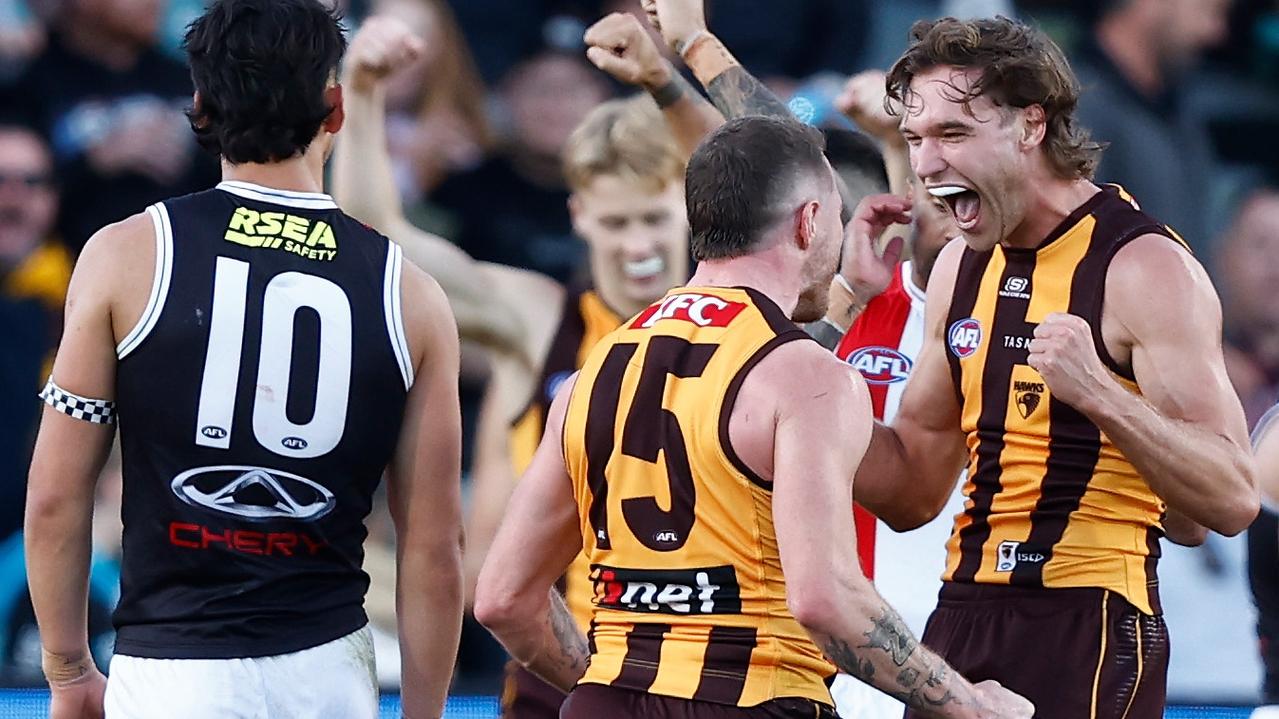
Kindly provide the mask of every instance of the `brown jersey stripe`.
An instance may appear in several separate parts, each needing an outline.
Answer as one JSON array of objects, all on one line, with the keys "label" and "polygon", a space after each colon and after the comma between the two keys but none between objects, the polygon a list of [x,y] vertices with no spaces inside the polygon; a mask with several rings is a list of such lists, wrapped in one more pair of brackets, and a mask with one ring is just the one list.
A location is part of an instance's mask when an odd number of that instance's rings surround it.
[{"label": "brown jersey stripe", "polygon": [[[1001,338],[1007,336],[1025,336],[1028,326],[1025,320],[1028,300],[1002,297],[995,305],[992,325],[983,341],[989,343],[981,378],[982,406],[977,425],[978,442],[972,478],[973,488],[969,496],[971,506],[966,512],[972,522],[959,531],[961,558],[952,577],[954,581],[972,582],[981,567],[984,546],[990,537],[991,529],[988,520],[995,497],[1002,489],[1002,469],[1000,459],[1005,445],[1004,432],[1013,364],[1009,359],[1010,354],[1017,354],[1023,363],[1026,349],[1006,349]],[[1003,288],[1010,277],[1033,278],[1036,259],[1034,251],[1005,251],[1006,263],[998,283],[998,288]]]},{"label": "brown jersey stripe", "polygon": [[731,415],[741,387],[750,371],[771,352],[778,347],[789,342],[799,340],[813,340],[808,334],[792,325],[792,328],[776,336],[753,354],[742,366],[734,376],[726,390],[718,421],[718,434],[720,443],[726,457],[734,467],[753,483],[766,490],[771,490],[771,482],[763,479],[740,458],[733,447],[730,436]]},{"label": "brown jersey stripe", "polygon": [[[943,332],[948,333],[949,327],[955,322],[970,316],[975,306],[982,279],[993,255],[993,251],[977,253],[965,247],[962,254],[951,305]],[[958,406],[963,407],[962,382],[962,373],[959,359],[952,351],[946,351],[957,400]],[[949,337],[943,336],[943,342],[949,344]]]},{"label": "brown jersey stripe", "polygon": [[791,330],[799,329],[797,325],[788,317],[772,299],[757,290],[747,287],[736,288],[745,292],[775,334],[783,334]]},{"label": "brown jersey stripe", "polygon": [[671,624],[638,623],[634,625],[627,637],[627,649],[622,664],[622,670],[612,683],[617,686],[643,691],[647,691],[656,679],[660,662],[661,648],[666,633],[671,631]]},{"label": "brown jersey stripe", "polygon": [[740,700],[750,667],[751,655],[757,644],[757,629],[753,627],[715,626],[711,628],[698,687],[692,699],[734,705]]},{"label": "brown jersey stripe", "polygon": [[585,428],[585,436],[587,463],[587,484],[592,496],[588,515],[598,549],[611,549],[611,544],[607,531],[607,500],[608,484],[606,474],[607,464],[614,451],[615,441],[614,430],[624,375],[628,364],[639,347],[635,344],[619,344],[614,346],[600,369],[589,398]]},{"label": "brown jersey stripe", "polygon": [[588,650],[591,657],[597,653],[596,634],[598,624],[596,619],[593,618],[590,623],[587,633]]},{"label": "brown jersey stripe", "polygon": [[518,424],[528,412],[537,409],[543,425],[549,403],[545,393],[550,378],[559,372],[576,370],[578,353],[586,333],[586,324],[582,309],[582,296],[587,290],[583,288],[570,288],[565,295],[561,310],[560,321],[546,354],[537,381],[523,410],[511,421],[512,425]]},{"label": "brown jersey stripe", "polygon": [[1158,575],[1157,571],[1158,561],[1161,555],[1160,539],[1164,533],[1159,527],[1152,526],[1147,529],[1146,543],[1148,552],[1145,562],[1145,571],[1147,587],[1148,599],[1152,612],[1156,615],[1162,615],[1162,608],[1158,588]]}]

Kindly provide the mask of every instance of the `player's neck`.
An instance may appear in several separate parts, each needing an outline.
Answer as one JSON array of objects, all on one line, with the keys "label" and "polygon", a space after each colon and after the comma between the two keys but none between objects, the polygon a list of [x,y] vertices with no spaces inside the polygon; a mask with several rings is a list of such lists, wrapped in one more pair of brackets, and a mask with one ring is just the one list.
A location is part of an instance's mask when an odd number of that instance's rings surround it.
[{"label": "player's neck", "polygon": [[1001,244],[1009,248],[1032,249],[1038,247],[1061,222],[1101,189],[1088,180],[1067,180],[1054,179],[1041,183],[1033,183],[1029,186],[1036,188],[1027,199],[1026,217]]},{"label": "player's neck", "polygon": [[695,287],[749,287],[768,297],[789,317],[798,303],[800,288],[794,285],[794,279],[798,274],[799,268],[786,268],[774,254],[774,250],[728,259],[700,261],[687,285]]},{"label": "player's neck", "polygon": [[300,192],[323,193],[322,171],[317,171],[307,154],[280,162],[231,164],[223,160],[222,165],[222,178],[226,180],[246,182],[274,189]]}]

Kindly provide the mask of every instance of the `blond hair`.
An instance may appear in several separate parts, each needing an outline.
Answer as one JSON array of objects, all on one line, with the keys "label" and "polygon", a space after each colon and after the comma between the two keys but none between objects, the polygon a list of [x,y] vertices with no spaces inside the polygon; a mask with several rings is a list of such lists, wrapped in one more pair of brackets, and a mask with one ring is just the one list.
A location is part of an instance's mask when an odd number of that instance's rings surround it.
[{"label": "blond hair", "polygon": [[600,175],[612,175],[637,182],[657,192],[683,177],[686,161],[655,102],[648,95],[638,95],[629,98],[610,100],[596,107],[572,133],[565,146],[563,157],[564,173],[571,190],[584,190]]}]

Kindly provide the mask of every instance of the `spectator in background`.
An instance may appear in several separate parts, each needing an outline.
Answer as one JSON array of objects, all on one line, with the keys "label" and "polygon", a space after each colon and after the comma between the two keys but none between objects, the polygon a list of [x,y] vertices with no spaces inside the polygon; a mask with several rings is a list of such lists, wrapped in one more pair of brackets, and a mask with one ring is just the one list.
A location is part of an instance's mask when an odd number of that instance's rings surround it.
[{"label": "spectator in background", "polygon": [[1256,192],[1242,204],[1234,222],[1218,239],[1216,250],[1216,269],[1222,294],[1227,366],[1233,383],[1242,400],[1251,427],[1265,411],[1279,400],[1279,189],[1267,188]]},{"label": "spectator in background", "polygon": [[1141,201],[1143,210],[1166,221],[1203,257],[1214,232],[1209,221],[1209,186],[1214,174],[1214,159],[1206,125],[1187,111],[1182,102],[1183,81],[1205,50],[1224,40],[1227,30],[1226,17],[1232,0],[1090,0],[1084,4],[1093,31],[1076,55],[1078,75],[1085,89],[1080,100],[1079,119],[1097,141],[1110,142],[1096,175],[1099,181],[1119,183]]},{"label": "spectator in background", "polygon": [[424,42],[426,50],[412,63],[393,74],[387,84],[387,136],[398,187],[409,217],[426,230],[448,236],[456,229],[443,226],[414,208],[450,174],[475,168],[482,162],[492,143],[487,116],[485,89],[452,12],[443,0],[382,0],[376,4],[376,13],[400,19]]},{"label": "spectator in background", "polygon": [[62,210],[58,224],[63,240],[76,252],[97,228],[126,217],[163,198],[211,186],[218,180],[217,165],[211,158],[199,154],[181,108],[191,103],[192,85],[186,68],[163,55],[154,45],[162,9],[161,0],[62,0],[47,11],[51,34],[47,51],[29,68],[19,83],[19,96],[38,127],[52,143],[63,194]]},{"label": "spectator in background", "polygon": [[61,331],[62,309],[72,262],[66,250],[54,240],[53,229],[58,206],[58,194],[53,181],[53,162],[48,149],[36,133],[20,126],[0,124],[0,329],[3,333],[0,343],[0,541],[21,528],[27,470],[39,415],[39,402],[34,399],[47,373],[47,359]]},{"label": "spectator in background", "polygon": [[460,226],[455,241],[474,258],[539,271],[563,283],[568,282],[585,259],[585,246],[574,235],[566,208],[569,194],[561,168],[561,152],[571,132],[594,107],[610,97],[610,87],[599,73],[577,55],[554,50],[545,50],[515,67],[499,88],[510,122],[510,134],[498,153],[476,169],[446,181],[432,199],[455,214]]}]

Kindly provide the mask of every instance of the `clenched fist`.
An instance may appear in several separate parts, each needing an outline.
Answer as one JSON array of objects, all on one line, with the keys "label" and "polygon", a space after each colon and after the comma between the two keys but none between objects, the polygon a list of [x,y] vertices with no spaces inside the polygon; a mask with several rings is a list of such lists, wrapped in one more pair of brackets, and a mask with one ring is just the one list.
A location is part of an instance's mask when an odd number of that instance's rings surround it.
[{"label": "clenched fist", "polygon": [[650,20],[676,54],[682,54],[695,35],[706,30],[704,0],[641,0],[641,5]]},{"label": "clenched fist", "polygon": [[1054,313],[1047,316],[1035,329],[1033,338],[1029,345],[1028,364],[1040,374],[1054,397],[1087,414],[1087,405],[1099,396],[1099,391],[1115,381],[1100,359],[1089,323],[1081,317],[1060,313]]},{"label": "clenched fist", "polygon": [[885,72],[878,70],[866,70],[849,78],[840,94],[834,101],[835,106],[845,115],[859,126],[867,134],[886,144],[897,146],[904,146],[904,140],[900,132],[898,118],[887,111],[886,104]]},{"label": "clenched fist", "polygon": [[425,50],[425,45],[421,39],[414,35],[407,25],[398,19],[382,16],[374,16],[367,19],[350,43],[344,63],[344,83],[358,91],[367,91],[394,71],[412,62]]},{"label": "clenched fist", "polygon": [[651,92],[669,83],[672,77],[673,70],[641,23],[630,13],[612,13],[590,27],[585,33],[584,40],[587,46],[587,58],[597,67],[621,82],[641,87]]}]

